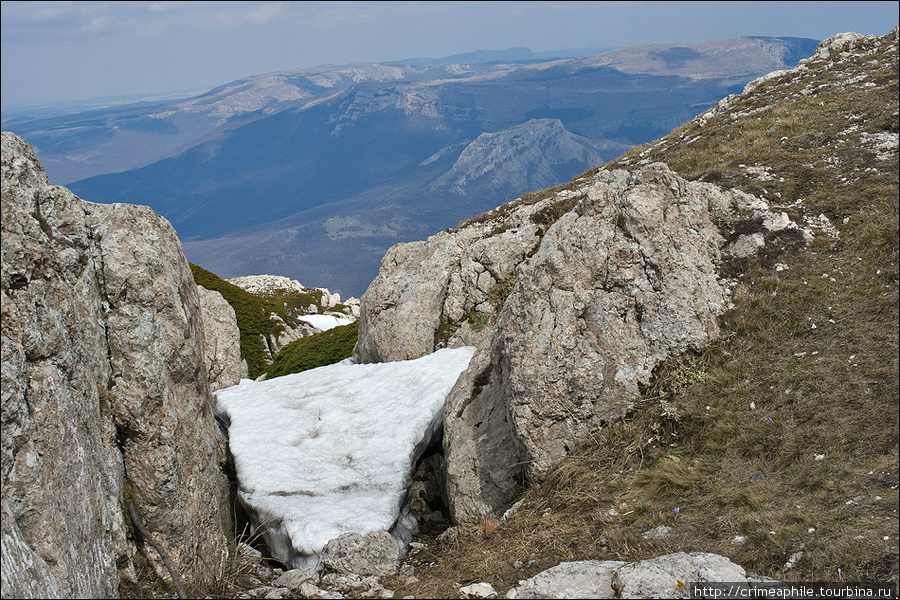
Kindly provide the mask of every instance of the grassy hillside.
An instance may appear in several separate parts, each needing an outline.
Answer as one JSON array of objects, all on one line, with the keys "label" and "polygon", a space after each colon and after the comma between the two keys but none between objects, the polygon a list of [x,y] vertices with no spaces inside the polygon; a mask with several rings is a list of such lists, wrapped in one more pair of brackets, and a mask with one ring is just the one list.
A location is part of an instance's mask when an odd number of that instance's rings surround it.
[{"label": "grassy hillside", "polygon": [[268,379],[329,365],[345,359],[351,356],[358,337],[358,321],[350,324],[336,327],[332,329],[293,341],[282,349],[276,356],[266,373]]},{"label": "grassy hillside", "polygon": [[[737,280],[733,309],[721,317],[722,338],[703,352],[673,358],[661,366],[634,412],[623,421],[598,431],[544,480],[533,482],[517,514],[500,528],[462,525],[457,542],[445,547],[428,537],[429,550],[417,556],[416,584],[402,578],[384,583],[400,596],[456,597],[455,583],[490,582],[500,591],[561,561],[587,559],[635,560],[681,550],[720,553],[752,571],[786,581],[898,581],[898,230],[898,50],[895,36],[867,41],[829,61],[812,61],[803,69],[773,77],[656,142],[635,149],[603,168],[626,168],[661,160],[685,178],[713,182],[758,195],[796,219],[826,217],[836,230],[822,229],[809,245],[795,235],[775,239],[779,251],[724,265],[724,274]],[[758,223],[720,223],[725,237],[758,230]],[[646,540],[642,534],[662,524],[671,528],[666,537]]]},{"label": "grassy hillside", "polygon": [[191,263],[192,274],[197,284],[211,290],[219,292],[235,310],[238,325],[241,335],[241,356],[247,361],[249,376],[254,379],[266,371],[268,364],[266,360],[267,353],[263,336],[278,334],[283,326],[270,318],[272,312],[278,315],[286,322],[291,322],[282,303],[258,297],[222,279],[213,273]]},{"label": "grassy hillside", "polygon": [[[284,326],[272,318],[272,314],[278,315],[284,323],[293,323],[292,314],[306,315],[311,309],[321,315],[324,291],[314,289],[303,292],[292,290],[277,290],[270,294],[262,296],[251,293],[222,279],[217,275],[196,265],[190,264],[196,283],[208,289],[220,292],[228,303],[234,308],[241,337],[241,354],[248,364],[249,376],[254,379],[265,373],[270,378],[285,375],[335,363],[351,356],[357,336],[359,326],[355,323],[297,340],[281,349],[270,364],[263,336],[279,334]],[[329,308],[335,311],[345,311],[345,305],[339,304]]]}]

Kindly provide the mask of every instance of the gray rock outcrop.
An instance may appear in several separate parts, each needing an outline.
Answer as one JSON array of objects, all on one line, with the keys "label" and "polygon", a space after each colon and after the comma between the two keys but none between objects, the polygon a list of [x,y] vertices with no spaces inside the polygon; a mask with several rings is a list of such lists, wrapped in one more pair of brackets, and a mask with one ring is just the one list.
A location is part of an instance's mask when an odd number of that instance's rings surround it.
[{"label": "gray rock outcrop", "polygon": [[[495,497],[496,486],[515,481],[497,481],[497,474],[524,463],[530,476],[551,468],[592,429],[623,416],[640,394],[639,386],[649,382],[654,366],[669,356],[700,347],[717,335],[716,317],[724,310],[728,295],[715,276],[721,238],[709,215],[707,193],[715,193],[710,187],[694,188],[659,164],[635,173],[601,171],[591,180],[583,200],[548,229],[537,253],[517,269],[517,281],[499,317],[490,349],[490,361],[469,385],[457,386],[448,398],[445,411],[448,483],[455,518],[468,519],[500,514],[511,497],[479,507],[464,504],[466,496]],[[469,452],[457,452],[471,440],[494,439],[502,428],[487,429],[482,412],[485,397],[498,425],[502,417],[517,440],[521,451],[513,455],[478,451],[474,469]]]},{"label": "gray rock outcrop", "polygon": [[612,585],[622,598],[687,598],[692,597],[689,583],[739,583],[746,593],[749,589],[749,583],[744,569],[723,556],[715,554],[699,552],[686,553],[680,552],[628,564],[617,570],[613,578]]},{"label": "gray rock outcrop", "polygon": [[234,310],[219,292],[198,286],[201,311],[205,333],[205,355],[210,392],[238,384],[242,378],[248,378],[248,367],[246,361],[241,358],[240,349],[240,335]]},{"label": "gray rock outcrop", "polygon": [[748,591],[751,584],[743,568],[720,555],[699,552],[689,553],[680,552],[627,564],[622,561],[583,561],[562,563],[523,581],[508,591],[505,597],[511,599],[564,598],[691,598],[690,583],[729,583]]},{"label": "gray rock outcrop", "polygon": [[[187,581],[211,578],[226,555],[227,484],[219,466],[224,450],[215,424],[204,359],[204,335],[197,289],[173,228],[148,208],[128,205],[99,205],[83,201],[64,188],[51,186],[27,142],[5,131],[2,135],[2,391],[2,577],[4,597],[117,597],[120,569],[130,566],[138,541],[126,512],[132,502],[151,533]],[[143,550],[160,573],[167,576],[149,546]]]},{"label": "gray rock outcrop", "polygon": [[509,590],[504,597],[519,599],[554,598],[616,598],[616,593],[612,586],[613,579],[617,571],[625,565],[625,561],[606,561],[591,560],[587,561],[565,562],[545,570],[526,580],[519,581],[519,585]]},{"label": "gray rock outcrop", "polygon": [[487,214],[485,218],[453,231],[442,232],[423,241],[395,245],[383,257],[379,274],[361,299],[358,357],[361,362],[381,362],[419,358],[439,348],[479,344],[489,334],[515,275],[515,267],[540,245],[544,224],[540,216],[561,204],[571,207],[580,194],[564,191],[551,197],[533,202],[524,202],[513,210]]},{"label": "gray rock outcrop", "polygon": [[728,307],[729,286],[717,272],[723,257],[735,256],[733,245],[720,235],[716,220],[753,220],[763,230],[797,228],[784,214],[771,212],[765,203],[742,192],[680,179],[660,162],[631,173],[601,171],[535,197],[525,197],[425,241],[395,246],[385,255],[379,275],[362,298],[358,354],[361,361],[386,361],[418,357],[445,345],[478,345],[477,353],[447,399],[444,416],[447,485],[452,517],[460,522],[499,517],[520,490],[522,479],[550,469],[593,429],[624,415],[649,381],[655,366],[668,357],[702,347],[718,335],[717,317]]}]

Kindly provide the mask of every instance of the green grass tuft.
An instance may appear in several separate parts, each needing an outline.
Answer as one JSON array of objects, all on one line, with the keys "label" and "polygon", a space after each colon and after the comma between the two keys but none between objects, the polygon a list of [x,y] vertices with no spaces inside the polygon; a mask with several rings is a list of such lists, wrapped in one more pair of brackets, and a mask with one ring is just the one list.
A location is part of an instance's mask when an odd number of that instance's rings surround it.
[{"label": "green grass tuft", "polygon": [[266,373],[267,379],[282,376],[336,363],[351,356],[358,337],[358,321],[350,324],[338,327],[310,336],[301,338],[292,342],[283,348],[276,356]]}]

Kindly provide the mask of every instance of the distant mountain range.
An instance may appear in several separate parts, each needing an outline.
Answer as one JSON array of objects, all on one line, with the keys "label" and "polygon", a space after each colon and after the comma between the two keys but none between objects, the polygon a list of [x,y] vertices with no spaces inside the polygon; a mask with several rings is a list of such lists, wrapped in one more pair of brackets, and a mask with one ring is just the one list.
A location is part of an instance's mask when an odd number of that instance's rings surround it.
[{"label": "distant mountain range", "polygon": [[814,51],[818,41],[798,38],[738,38],[694,44],[648,44],[585,56],[540,56],[525,48],[467,54],[445,58],[284,71],[241,79],[191,99],[134,104],[54,117],[8,121],[2,127],[23,136],[36,150],[53,183],[66,185],[83,198],[97,202],[124,202],[148,205],[173,222],[190,260],[224,277],[262,273],[282,274],[311,286],[326,286],[345,295],[360,295],[375,275],[385,250],[394,243],[420,239],[524,193],[560,184],[589,168],[619,157],[627,148],[661,137],[760,75],[795,65]]}]

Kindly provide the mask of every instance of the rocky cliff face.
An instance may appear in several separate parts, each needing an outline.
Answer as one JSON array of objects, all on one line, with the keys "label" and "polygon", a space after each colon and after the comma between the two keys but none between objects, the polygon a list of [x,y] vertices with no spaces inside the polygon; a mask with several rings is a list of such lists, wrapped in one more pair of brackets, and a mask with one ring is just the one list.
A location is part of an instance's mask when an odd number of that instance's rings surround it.
[{"label": "rocky cliff face", "polygon": [[728,285],[717,273],[723,254],[758,251],[750,238],[728,241],[719,234],[716,218],[759,220],[768,229],[798,228],[784,214],[771,212],[764,202],[741,192],[681,179],[661,163],[634,172],[602,171],[538,198],[522,198],[459,228],[416,243],[397,246],[384,257],[381,273],[363,297],[358,354],[363,362],[415,358],[444,345],[479,344],[479,351],[448,398],[445,408],[445,446],[447,477],[453,517],[462,521],[500,514],[512,499],[524,478],[552,467],[591,430],[625,414],[658,363],[670,356],[701,347],[718,334],[716,318],[728,305]]},{"label": "rocky cliff face", "polygon": [[226,554],[227,508],[225,479],[218,466],[224,455],[215,424],[204,356],[204,335],[198,293],[178,239],[167,222],[144,206],[88,204],[63,188],[50,186],[30,147],[16,135],[2,133],[2,429],[3,591],[11,597],[113,597],[118,595],[119,569],[129,569],[137,546],[159,568],[158,558],[135,531],[126,509],[132,502],[149,530],[187,580],[212,577]]},{"label": "rocky cliff face", "polygon": [[472,188],[489,180],[492,185],[537,189],[549,187],[570,177],[572,168],[582,164],[602,164],[604,156],[614,155],[628,149],[623,145],[609,141],[598,143],[568,131],[559,119],[532,119],[520,125],[498,132],[481,134],[462,151],[453,166],[429,186],[432,191],[444,188],[463,196]]}]

